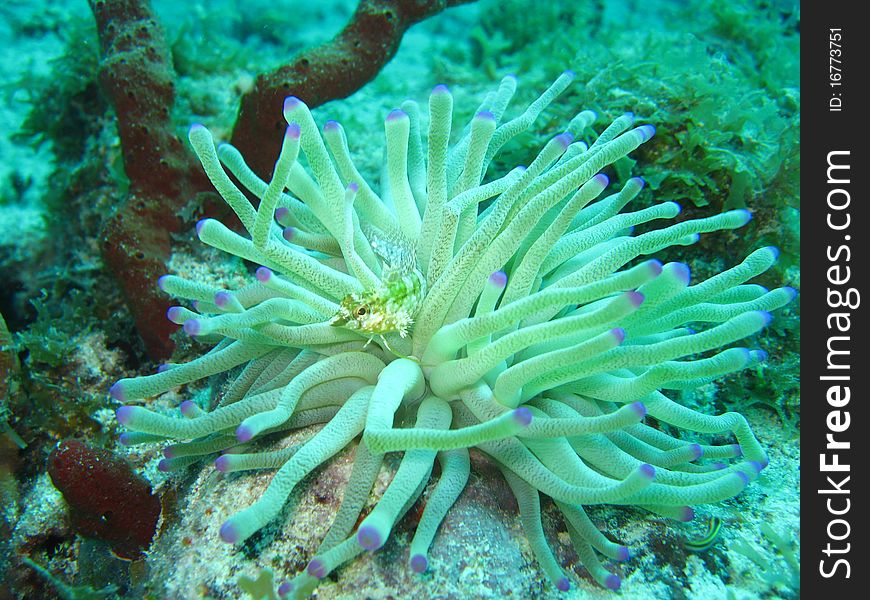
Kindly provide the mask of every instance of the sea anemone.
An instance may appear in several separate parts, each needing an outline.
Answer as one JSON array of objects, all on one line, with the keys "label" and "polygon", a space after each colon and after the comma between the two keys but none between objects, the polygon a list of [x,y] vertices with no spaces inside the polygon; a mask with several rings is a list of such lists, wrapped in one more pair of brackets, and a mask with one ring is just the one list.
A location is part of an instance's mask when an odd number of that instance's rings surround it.
[{"label": "sea anemone", "polygon": [[[127,444],[169,439],[185,441],[165,447],[161,470],[177,469],[244,443],[249,452],[224,453],[213,462],[216,470],[278,469],[259,500],[227,520],[219,532],[225,542],[239,544],[277,517],[291,490],[309,473],[359,437],[352,473],[333,524],[308,567],[279,592],[306,595],[332,570],[361,553],[382,547],[395,524],[420,496],[438,459],[442,473],[427,499],[407,559],[412,571],[425,572],[435,531],[469,480],[469,448],[482,450],[501,469],[518,501],[523,526],[539,564],[557,589],[568,590],[571,580],[555,558],[542,529],[540,493],[550,496],[560,511],[577,554],[597,582],[614,590],[621,582],[599,559],[628,560],[629,550],[601,534],[584,509],[593,504],[633,505],[679,521],[692,518],[691,505],[735,497],[767,465],[767,456],[742,415],[731,412],[713,417],[680,405],[660,391],[690,389],[765,360],[764,352],[729,346],[760,331],[795,294],[789,287],[771,291],[746,282],[771,267],[778,255],[774,248],[757,249],[738,265],[692,286],[687,265],[640,259],[666,247],[692,245],[702,233],[740,228],[751,218],[745,209],[653,228],[652,221],[675,219],[681,208],[671,201],[632,212],[620,212],[643,188],[643,180],[631,177],[619,191],[603,196],[609,179],[599,171],[653,138],[652,125],[634,127],[631,113],[616,118],[589,147],[578,139],[597,117],[584,110],[542,148],[529,166],[488,175],[492,159],[508,141],[525,130],[574,77],[566,71],[516,118],[502,118],[517,86],[515,77],[504,77],[451,147],[452,94],[441,84],[430,93],[427,136],[416,103],[406,102],[386,117],[385,184],[378,195],[353,164],[343,127],[329,120],[320,132],[307,106],[297,97],[286,98],[283,111],[288,125],[270,183],[259,179],[230,144],[216,146],[207,128],[194,124],[188,137],[210,180],[238,217],[248,235],[240,235],[212,218],[198,222],[196,232],[204,243],[259,265],[251,284],[230,291],[167,274],[158,281],[163,291],[193,303],[171,308],[167,317],[212,349],[189,363],[163,366],[156,374],[118,381],[110,393],[121,402],[140,400],[215,374],[232,371],[235,376],[211,411],[185,400],[177,418],[128,403],[116,412]],[[396,474],[373,510],[356,526],[386,452],[404,452]],[[276,452],[257,450],[262,436],[314,424],[324,424],[306,443]],[[692,434],[734,434],[734,443],[707,445]],[[226,173],[224,167],[260,201],[256,209]],[[645,421],[646,414],[680,434],[678,438]]]}]

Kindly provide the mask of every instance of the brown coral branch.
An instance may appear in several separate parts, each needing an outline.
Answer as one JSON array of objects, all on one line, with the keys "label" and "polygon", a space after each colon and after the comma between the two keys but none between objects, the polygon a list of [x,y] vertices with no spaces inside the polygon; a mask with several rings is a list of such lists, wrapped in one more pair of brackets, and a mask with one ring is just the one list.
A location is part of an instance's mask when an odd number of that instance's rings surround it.
[{"label": "brown coral branch", "polygon": [[0,312],[0,398],[8,399],[11,394],[10,389],[13,383],[13,379],[17,376],[20,369],[18,358],[12,346],[13,342],[12,335],[7,326],[3,316]]},{"label": "brown coral branch", "polygon": [[171,234],[179,232],[181,222],[177,213],[198,191],[207,189],[207,184],[192,155],[175,135],[170,116],[175,100],[175,76],[162,29],[146,0],[89,0],[97,25],[101,47],[100,84],[115,108],[125,170],[130,182],[129,192],[104,226],[102,233],[103,258],[123,290],[137,328],[152,358],[165,358],[172,354],[173,344],[168,337],[176,328],[164,318],[170,300],[156,288],[155,281],[165,271],[171,248]]},{"label": "brown coral branch", "polygon": [[347,97],[375,77],[396,53],[405,32],[409,27],[450,7],[468,3],[474,0],[361,0],[352,18],[340,33],[330,41],[319,46],[301,51],[289,63],[269,73],[259,75],[252,90],[242,98],[232,142],[242,153],[253,170],[263,176],[269,176],[280,148],[282,133],[286,125],[282,116],[282,105],[285,97],[295,95],[312,108],[332,100]]},{"label": "brown coral branch", "polygon": [[[5,413],[14,396],[18,394],[18,378],[20,374],[20,365],[17,354],[12,346],[13,340],[2,313],[0,313],[0,438],[5,437],[21,449],[26,448],[26,443],[11,426],[6,419],[8,415]],[[0,441],[0,479],[4,478],[3,471],[4,444]],[[0,499],[4,495],[0,490]]]}]

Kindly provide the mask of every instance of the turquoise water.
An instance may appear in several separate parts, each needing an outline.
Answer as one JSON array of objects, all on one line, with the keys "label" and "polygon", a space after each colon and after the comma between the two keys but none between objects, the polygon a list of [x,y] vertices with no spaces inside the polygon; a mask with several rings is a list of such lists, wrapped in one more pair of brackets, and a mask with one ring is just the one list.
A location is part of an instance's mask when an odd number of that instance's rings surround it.
[{"label": "turquoise water", "polygon": [[[541,2],[482,0],[448,9],[408,28],[392,56],[371,64],[403,9],[388,2],[377,23],[338,49],[324,48],[354,15],[355,2],[152,2],[153,15],[131,24],[125,15],[104,13],[136,2],[97,4],[72,1],[9,3],[0,8],[4,91],[0,100],[0,380],[0,487],[3,497],[0,562],[6,597],[267,598],[309,565],[340,506],[356,458],[357,436],[301,480],[271,523],[240,545],[220,541],[221,524],[262,497],[273,470],[220,475],[206,462],[162,463],[165,440],[122,445],[118,408],[133,402],[174,418],[184,400],[211,411],[238,374],[238,363],[141,399],[108,392],[113,383],[198,358],[209,346],[163,318],[170,301],[157,289],[157,276],[172,272],[213,289],[237,289],[255,280],[256,262],[209,248],[198,241],[194,226],[205,216],[243,229],[204,176],[187,140],[190,124],[203,123],[217,140],[236,144],[256,173],[267,178],[280,148],[282,98],[293,93],[309,104],[316,124],[340,121],[357,174],[340,180],[362,178],[394,213],[403,202],[385,169],[384,119],[407,99],[420,103],[423,148],[428,148],[430,91],[444,83],[453,97],[451,148],[479,108],[495,113],[500,125],[516,117],[568,69],[574,78],[529,125],[495,154],[479,176],[485,184],[533,162],[547,142],[567,129],[591,146],[609,124],[630,110],[636,126],[655,125],[655,136],[601,169],[615,191],[640,176],[646,184],[624,213],[674,201],[683,208],[675,223],[746,209],[754,218],[740,229],[706,232],[697,243],[663,248],[652,256],[688,265],[693,284],[725,271],[759,248],[777,247],[779,260],[751,283],[799,290],[799,8],[791,2]],[[771,463],[743,492],[719,502],[698,503],[690,523],[666,518],[630,502],[587,506],[594,528],[631,552],[627,562],[596,555],[630,598],[797,598],[800,401],[798,389],[799,298],[775,309],[770,325],[739,343],[768,355],[716,380],[664,391],[669,398],[702,414],[743,413]],[[576,550],[559,508],[545,492],[540,494],[546,544],[571,588],[561,592],[519,516],[517,500],[491,457],[479,447],[470,451],[471,478],[437,529],[424,574],[409,568],[409,546],[442,472],[440,463],[411,496],[384,547],[341,562],[316,588],[317,598],[609,597],[615,595]],[[331,268],[357,273],[341,261],[335,232],[311,222],[316,217],[299,217],[283,235]],[[427,363],[398,332],[376,326],[365,331],[381,359]],[[648,416],[645,422],[683,444],[730,445],[730,433],[697,433]],[[364,503],[360,520],[372,510],[391,480],[404,454],[389,452]],[[422,253],[406,230],[370,255],[372,264],[387,266],[396,254]],[[314,426],[247,445],[260,453],[303,443],[319,429]],[[58,443],[74,438],[91,449],[75,459],[59,459]],[[511,84],[516,77],[516,92],[503,114],[487,93]],[[304,126],[301,166],[316,174]],[[396,425],[413,426],[413,403],[398,411]],[[257,78],[292,63],[295,70],[264,83]],[[239,115],[240,102],[264,97],[257,111]],[[635,237],[661,226],[638,220]],[[432,184],[411,174],[412,193]],[[481,224],[496,203],[480,202]],[[513,278],[519,257],[500,266]],[[91,480],[96,463],[108,465],[106,474]],[[62,472],[75,484],[60,494]],[[421,301],[406,304],[413,323]],[[568,124],[584,110],[583,126]]]}]

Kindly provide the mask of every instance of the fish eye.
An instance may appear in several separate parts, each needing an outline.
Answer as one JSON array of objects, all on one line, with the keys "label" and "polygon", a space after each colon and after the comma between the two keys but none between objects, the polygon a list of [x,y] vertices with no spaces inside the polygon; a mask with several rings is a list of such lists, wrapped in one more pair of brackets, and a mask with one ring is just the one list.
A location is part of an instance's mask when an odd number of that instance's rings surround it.
[{"label": "fish eye", "polygon": [[367,307],[363,305],[356,308],[354,313],[356,317],[362,317],[366,315],[368,311]]}]

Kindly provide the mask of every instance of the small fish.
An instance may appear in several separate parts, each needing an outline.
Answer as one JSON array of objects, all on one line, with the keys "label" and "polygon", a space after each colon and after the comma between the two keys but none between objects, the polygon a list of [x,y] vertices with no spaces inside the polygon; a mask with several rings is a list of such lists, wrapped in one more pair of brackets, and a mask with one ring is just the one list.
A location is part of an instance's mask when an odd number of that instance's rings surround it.
[{"label": "small fish", "polygon": [[385,333],[398,332],[402,338],[407,336],[426,293],[425,278],[416,266],[416,260],[411,244],[400,235],[386,236],[369,227],[366,232],[375,253],[386,263],[383,269],[380,283],[377,287],[348,295],[343,299],[337,312],[329,324],[370,334],[382,337]]},{"label": "small fish", "polygon": [[689,550],[695,552],[702,552],[707,550],[715,544],[721,530],[722,524],[721,520],[717,517],[711,517],[709,521],[707,533],[701,539],[692,539],[685,541],[684,546]]}]

